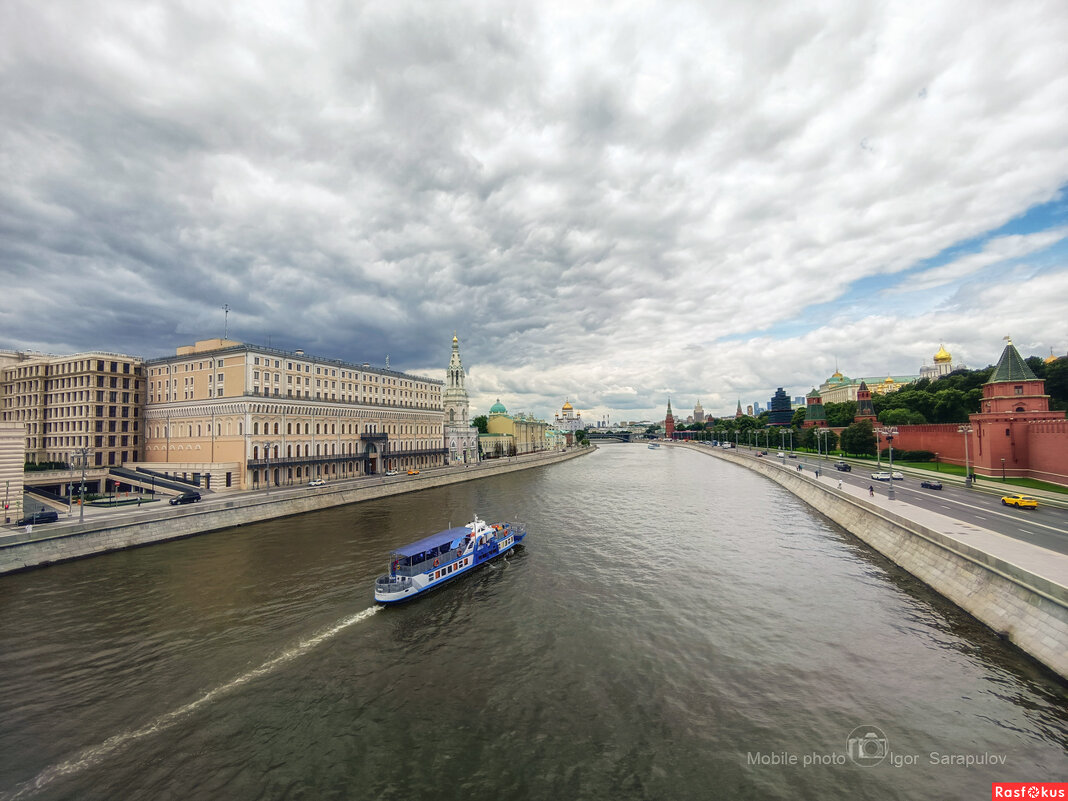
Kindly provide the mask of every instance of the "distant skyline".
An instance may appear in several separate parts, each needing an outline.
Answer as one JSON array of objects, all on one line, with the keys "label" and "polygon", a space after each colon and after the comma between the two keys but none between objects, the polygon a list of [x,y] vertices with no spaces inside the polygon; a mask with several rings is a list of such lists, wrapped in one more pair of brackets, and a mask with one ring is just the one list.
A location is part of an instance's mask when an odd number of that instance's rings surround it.
[{"label": "distant skyline", "polygon": [[59,353],[98,348],[151,358],[223,332],[223,304],[230,305],[230,338],[349,361],[443,378],[454,330],[459,335],[474,415],[495,402],[550,419],[567,398],[589,420],[663,419],[668,395],[685,418],[698,398],[708,414],[733,415],[737,402],[766,404],[778,386],[800,396],[839,368],[848,375],[913,374],[944,344],[956,361],[978,369],[996,361],[1008,333],[1024,356],[1068,353],[1068,149],[1063,146],[1068,103],[1068,5],[1034,3],[704,3],[695,5],[438,3],[305,7],[279,3],[155,6],[123,1],[36,3],[12,0],[0,19],[0,137],[4,179],[0,184],[0,347]]}]

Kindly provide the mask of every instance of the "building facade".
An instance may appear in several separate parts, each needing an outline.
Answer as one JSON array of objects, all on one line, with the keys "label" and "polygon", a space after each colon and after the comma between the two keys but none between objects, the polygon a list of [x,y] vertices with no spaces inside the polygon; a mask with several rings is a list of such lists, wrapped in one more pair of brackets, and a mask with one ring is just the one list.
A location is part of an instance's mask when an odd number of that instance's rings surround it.
[{"label": "building facade", "polygon": [[21,423],[25,427],[25,462],[37,464],[52,462],[70,464],[87,448],[90,466],[119,466],[141,458],[144,446],[143,410],[146,390],[143,362],[140,358],[121,354],[89,352],[63,356],[5,351],[0,359],[2,398],[0,402],[0,421]]},{"label": "building facade", "polygon": [[469,423],[469,399],[465,385],[465,373],[459,351],[459,338],[454,334],[450,360],[446,373],[446,380],[443,398],[444,410],[444,438],[449,464],[465,464],[479,462],[478,430]]},{"label": "building facade", "polygon": [[585,428],[580,411],[575,411],[567,398],[559,413],[554,418],[553,427],[561,431],[573,434],[577,431]]},{"label": "building facade", "polygon": [[312,478],[335,479],[355,477],[394,470],[444,465],[445,461],[442,381],[379,368],[307,355],[301,350],[290,352],[228,340],[212,339],[177,349],[175,356],[146,361],[148,386],[144,465],[172,475],[195,474],[209,489],[247,488],[298,483]]},{"label": "building facade", "polygon": [[0,422],[0,488],[3,513],[0,518],[5,523],[13,522],[21,517],[25,469],[25,425],[20,422]]},{"label": "building facade", "polygon": [[548,424],[529,415],[521,413],[509,415],[506,408],[498,399],[491,407],[487,416],[487,434],[480,435],[480,443],[483,455],[488,458],[497,458],[544,451],[550,449],[547,436]]},{"label": "building facade", "polygon": [[782,387],[779,387],[774,395],[770,400],[769,411],[768,424],[774,426],[789,426],[792,421],[792,412],[790,399],[787,395]]}]

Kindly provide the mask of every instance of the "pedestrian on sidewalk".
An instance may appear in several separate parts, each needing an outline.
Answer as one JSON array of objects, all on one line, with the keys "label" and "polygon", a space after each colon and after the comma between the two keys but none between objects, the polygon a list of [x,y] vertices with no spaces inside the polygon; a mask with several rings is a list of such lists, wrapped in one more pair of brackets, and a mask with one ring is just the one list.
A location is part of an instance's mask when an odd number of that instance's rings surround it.
[{"label": "pedestrian on sidewalk", "polygon": [[842,489],[842,481],[840,478],[837,482],[837,489]]},{"label": "pedestrian on sidewalk", "polygon": [[870,497],[874,497],[874,491],[873,486],[869,485],[869,495]]}]

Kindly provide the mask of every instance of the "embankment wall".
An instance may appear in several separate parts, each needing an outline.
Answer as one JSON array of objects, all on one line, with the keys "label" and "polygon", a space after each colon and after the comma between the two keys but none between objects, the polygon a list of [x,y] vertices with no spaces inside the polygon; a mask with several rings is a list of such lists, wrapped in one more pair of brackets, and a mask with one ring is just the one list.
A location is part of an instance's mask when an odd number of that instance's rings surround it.
[{"label": "embankment wall", "polygon": [[44,526],[36,527],[31,534],[19,532],[5,534],[0,540],[0,574],[18,571],[107,552],[156,543],[303,513],[554,464],[592,452],[594,447],[522,457],[513,460],[485,462],[473,469],[447,469],[423,473],[417,476],[354,482],[317,489],[278,490],[271,494],[245,495],[214,503],[203,503],[155,510],[51,530]]}]

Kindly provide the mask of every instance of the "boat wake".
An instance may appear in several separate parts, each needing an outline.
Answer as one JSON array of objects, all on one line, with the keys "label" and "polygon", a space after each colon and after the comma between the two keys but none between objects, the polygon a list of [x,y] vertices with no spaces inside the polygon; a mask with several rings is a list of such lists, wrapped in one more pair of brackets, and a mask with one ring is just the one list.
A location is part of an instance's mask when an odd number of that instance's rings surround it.
[{"label": "boat wake", "polygon": [[48,767],[36,777],[9,793],[0,793],[0,801],[16,801],[34,794],[60,778],[78,773],[98,763],[135,741],[167,729],[178,721],[229,692],[255,679],[268,674],[278,667],[297,658],[351,626],[375,614],[382,607],[375,605],[344,619],[287,650],[272,659],[232,680],[209,691],[195,700],[160,716],[141,728],[115,735],[98,745],[86,749],[77,756],[65,762]]}]

